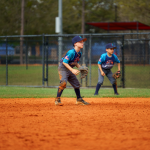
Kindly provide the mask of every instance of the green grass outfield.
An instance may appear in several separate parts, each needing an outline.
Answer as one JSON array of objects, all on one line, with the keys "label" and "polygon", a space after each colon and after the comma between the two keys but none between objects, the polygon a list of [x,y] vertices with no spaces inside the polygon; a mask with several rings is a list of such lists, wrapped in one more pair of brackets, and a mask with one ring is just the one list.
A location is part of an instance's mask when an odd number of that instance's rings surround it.
[{"label": "green grass outfield", "polygon": [[[42,65],[29,65],[27,70],[25,64],[24,66],[16,65],[8,65],[8,85],[12,85],[37,86],[42,86]],[[125,65],[125,87],[128,88],[150,88],[150,65],[141,66],[135,65]],[[57,67],[59,66],[55,65],[49,65],[48,68],[48,86],[58,86],[59,84],[59,77]],[[96,86],[98,79],[98,66],[96,65],[92,65],[91,70],[91,86]],[[6,66],[4,65],[0,65],[0,85],[6,85]],[[105,76],[103,85],[106,86],[111,86],[111,85],[108,79]],[[113,73],[117,71],[117,66],[115,65],[112,69],[112,71]],[[89,80],[90,82],[89,78],[90,72],[89,72],[87,80],[87,86],[89,86],[90,85]],[[120,85],[121,85],[121,78],[117,80],[119,86]],[[80,77],[78,74],[77,78],[79,79]]]},{"label": "green grass outfield", "polygon": [[[20,87],[14,87],[4,86],[0,86],[0,98],[47,98],[56,97],[57,92],[57,88],[44,88]],[[98,96],[94,96],[95,88],[81,88],[81,96],[85,96],[83,97],[88,98],[96,97],[94,98],[103,97],[118,97],[122,98],[129,97],[150,97],[150,89],[134,89],[118,88],[118,91],[120,95],[116,96],[115,96],[113,92],[113,88],[101,88]],[[63,93],[62,96],[63,97],[71,97],[75,98],[76,96],[73,88],[66,88]]]}]

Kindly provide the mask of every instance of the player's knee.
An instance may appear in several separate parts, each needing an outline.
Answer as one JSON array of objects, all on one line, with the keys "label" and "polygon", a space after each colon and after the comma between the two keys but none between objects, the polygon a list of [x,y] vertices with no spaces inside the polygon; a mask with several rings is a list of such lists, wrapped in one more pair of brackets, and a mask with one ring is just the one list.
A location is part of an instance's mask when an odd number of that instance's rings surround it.
[{"label": "player's knee", "polygon": [[115,79],[114,81],[112,81],[113,86],[114,85],[117,85],[117,83]]},{"label": "player's knee", "polygon": [[98,82],[98,84],[103,85],[103,82]]},{"label": "player's knee", "polygon": [[73,85],[73,88],[78,89],[80,88],[80,84],[79,83],[75,85]]},{"label": "player's knee", "polygon": [[75,89],[79,89],[80,87],[80,83],[79,85],[75,85],[74,87]]},{"label": "player's knee", "polygon": [[67,82],[64,80],[60,82],[59,88],[62,90],[64,90],[66,87]]}]

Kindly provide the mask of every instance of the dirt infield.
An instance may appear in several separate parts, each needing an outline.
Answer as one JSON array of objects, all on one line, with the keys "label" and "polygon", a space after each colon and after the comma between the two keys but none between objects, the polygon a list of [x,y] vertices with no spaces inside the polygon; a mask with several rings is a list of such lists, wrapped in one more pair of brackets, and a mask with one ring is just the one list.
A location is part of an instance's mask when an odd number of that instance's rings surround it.
[{"label": "dirt infield", "polygon": [[1,99],[0,97],[0,150],[101,150],[150,150],[150,98],[83,98],[93,105],[87,106],[79,106],[75,105],[75,98],[62,98],[62,102],[64,103],[64,106],[54,106],[54,98],[31,98]]}]

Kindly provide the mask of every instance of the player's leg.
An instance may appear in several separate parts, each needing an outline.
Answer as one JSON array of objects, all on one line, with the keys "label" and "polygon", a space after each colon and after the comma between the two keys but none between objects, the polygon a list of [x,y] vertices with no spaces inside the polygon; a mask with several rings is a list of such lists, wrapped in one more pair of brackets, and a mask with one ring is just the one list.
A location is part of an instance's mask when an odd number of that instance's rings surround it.
[{"label": "player's leg", "polygon": [[58,71],[59,75],[60,83],[58,88],[56,100],[55,98],[55,105],[63,106],[62,105],[64,104],[61,103],[61,99],[60,98],[64,89],[66,88],[67,82],[67,78],[68,76],[66,71],[59,71],[61,70]]},{"label": "player's leg", "polygon": [[117,80],[115,80],[115,81],[112,85],[114,90],[114,94],[116,95],[120,95],[119,94],[117,91]]},{"label": "player's leg", "polygon": [[114,93],[115,95],[119,95],[117,91],[117,83],[116,79],[115,79],[111,76],[114,74],[110,71],[112,70],[110,70],[107,75],[107,76],[111,83],[114,90]]},{"label": "player's leg", "polygon": [[76,94],[77,99],[76,104],[81,105],[87,105],[91,104],[87,102],[82,99],[80,92],[80,84],[77,78],[74,74],[71,73],[69,77],[68,76],[68,81],[73,87]]},{"label": "player's leg", "polygon": [[98,93],[102,84],[103,84],[104,78],[104,76],[102,76],[100,70],[98,68],[98,81],[94,95],[98,95]]}]

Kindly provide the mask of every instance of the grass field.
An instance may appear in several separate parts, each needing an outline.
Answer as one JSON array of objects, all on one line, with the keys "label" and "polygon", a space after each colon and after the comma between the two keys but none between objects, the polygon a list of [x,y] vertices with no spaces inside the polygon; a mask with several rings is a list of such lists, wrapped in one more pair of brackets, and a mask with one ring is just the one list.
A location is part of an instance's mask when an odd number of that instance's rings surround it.
[{"label": "grass field", "polygon": [[[23,85],[28,86],[26,85],[42,86],[42,66],[38,65],[39,66],[28,66],[28,69],[26,69],[26,66],[20,66],[8,65],[8,85]],[[130,88],[150,88],[150,66],[131,66],[127,65],[126,67],[125,65],[125,87]],[[49,65],[48,68],[48,85],[51,86],[58,86],[59,84],[59,78],[57,70],[57,65]],[[97,65],[92,65],[91,71],[91,86],[96,86],[98,78],[98,69]],[[0,67],[0,85],[6,85],[6,66],[2,65]],[[108,79],[105,77],[104,81],[103,86],[111,86],[111,85]],[[89,78],[90,72],[89,72],[87,80],[87,86],[89,86],[90,84],[90,80]],[[112,72],[115,72],[117,70],[117,66],[114,66],[112,70]],[[117,80],[119,87],[121,84],[121,78]],[[78,74],[78,78],[80,82],[80,77]],[[68,85],[70,85],[69,82]]]},{"label": "grass field", "polygon": [[[37,88],[19,87],[14,87],[0,86],[0,98],[49,98],[56,97],[57,92],[57,88]],[[94,96],[95,88],[87,88],[85,89],[81,88],[81,96],[83,96],[87,98],[92,98],[92,97],[96,98],[109,97],[118,97],[122,98],[129,97],[150,97],[150,89],[128,89],[118,88],[118,91],[120,95],[116,96],[114,95],[113,90],[112,88],[107,89],[105,88],[100,89],[99,94],[98,96]],[[69,97],[76,98],[75,93],[73,88],[66,88],[63,93],[62,96],[63,97]]]}]

